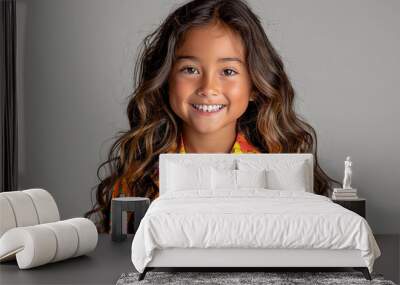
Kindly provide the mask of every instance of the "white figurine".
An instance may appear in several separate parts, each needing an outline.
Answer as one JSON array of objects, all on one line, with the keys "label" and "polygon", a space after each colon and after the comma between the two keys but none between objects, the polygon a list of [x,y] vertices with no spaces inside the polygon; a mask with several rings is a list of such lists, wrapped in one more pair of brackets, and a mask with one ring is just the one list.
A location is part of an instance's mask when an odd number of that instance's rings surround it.
[{"label": "white figurine", "polygon": [[345,163],[345,167],[343,183],[343,189],[352,189],[351,184],[352,168],[351,170],[352,162],[350,159],[350,156],[347,156]]}]

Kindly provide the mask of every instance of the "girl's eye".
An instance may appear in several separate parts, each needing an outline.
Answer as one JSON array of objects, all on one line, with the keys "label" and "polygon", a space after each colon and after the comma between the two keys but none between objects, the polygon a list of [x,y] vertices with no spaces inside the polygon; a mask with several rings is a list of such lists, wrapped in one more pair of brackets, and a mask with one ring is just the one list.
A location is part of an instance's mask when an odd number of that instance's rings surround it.
[{"label": "girl's eye", "polygon": [[[183,68],[179,70],[182,72],[192,74],[192,71],[197,69],[193,68],[195,67],[185,66],[187,67],[183,67]],[[188,70],[188,72],[184,72],[187,70]]]},{"label": "girl's eye", "polygon": [[[232,69],[224,69],[224,74],[229,76],[237,74],[237,72]],[[227,73],[229,74],[225,73],[225,71],[231,71],[229,72]]]}]

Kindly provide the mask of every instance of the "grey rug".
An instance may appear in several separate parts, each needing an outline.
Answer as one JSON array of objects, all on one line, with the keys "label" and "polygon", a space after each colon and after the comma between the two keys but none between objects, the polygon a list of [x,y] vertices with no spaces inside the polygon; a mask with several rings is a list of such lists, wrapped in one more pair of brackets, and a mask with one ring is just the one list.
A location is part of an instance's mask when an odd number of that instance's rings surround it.
[{"label": "grey rug", "polygon": [[151,271],[147,272],[144,280],[138,281],[139,273],[125,273],[121,275],[116,284],[121,285],[146,284],[155,284],[159,285],[166,284],[178,285],[189,284],[221,284],[225,285],[240,284],[277,284],[281,285],[302,284],[327,284],[331,285],[360,284],[373,284],[396,285],[394,282],[384,279],[382,274],[371,274],[371,281],[365,279],[361,272],[163,272]]}]

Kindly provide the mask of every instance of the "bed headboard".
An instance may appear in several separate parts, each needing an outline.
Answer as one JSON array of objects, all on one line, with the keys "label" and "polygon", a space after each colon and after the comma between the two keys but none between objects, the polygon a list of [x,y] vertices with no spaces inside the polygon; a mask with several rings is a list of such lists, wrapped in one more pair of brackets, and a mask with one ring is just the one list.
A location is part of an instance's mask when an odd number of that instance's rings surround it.
[{"label": "bed headboard", "polygon": [[306,191],[313,193],[313,185],[314,181],[313,176],[313,154],[309,153],[277,153],[271,154],[267,153],[249,154],[211,153],[187,153],[183,154],[177,153],[165,153],[159,155],[159,191],[161,196],[166,191],[163,185],[165,185],[168,178],[167,171],[167,164],[171,161],[183,165],[187,165],[188,167],[200,165],[205,166],[223,167],[224,168],[237,169],[237,160],[255,162],[264,165],[273,166],[274,163],[288,163],[301,161],[305,161],[308,168],[309,189]]}]

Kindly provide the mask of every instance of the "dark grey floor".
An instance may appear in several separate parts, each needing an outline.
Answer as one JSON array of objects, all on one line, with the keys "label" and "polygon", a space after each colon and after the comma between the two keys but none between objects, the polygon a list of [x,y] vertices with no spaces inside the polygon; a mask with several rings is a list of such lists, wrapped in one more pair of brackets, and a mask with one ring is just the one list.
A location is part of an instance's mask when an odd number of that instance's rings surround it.
[{"label": "dark grey floor", "polygon": [[374,235],[381,251],[381,256],[375,262],[374,267],[374,271],[376,270],[377,273],[382,273],[386,279],[391,280],[397,284],[400,284],[400,235]]},{"label": "dark grey floor", "polygon": [[[27,270],[19,270],[16,261],[0,264],[0,285],[11,284],[115,284],[119,277],[122,273],[135,271],[130,258],[130,253],[132,237],[121,243],[115,243],[111,241],[111,237],[107,235],[100,235],[97,249],[87,256],[83,256]],[[375,261],[374,272],[384,274],[385,278],[393,281],[398,284],[399,282],[400,266],[399,262],[400,256],[400,240],[399,235],[376,235],[376,239],[382,252],[382,256]]]},{"label": "dark grey floor", "polygon": [[111,236],[100,234],[97,248],[86,256],[82,256],[26,270],[19,270],[16,262],[0,263],[0,285],[11,284],[115,284],[122,273],[135,271],[135,269],[131,261],[130,256],[132,237],[123,242],[117,243],[111,241]]}]

